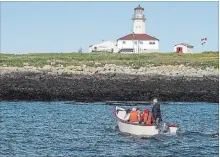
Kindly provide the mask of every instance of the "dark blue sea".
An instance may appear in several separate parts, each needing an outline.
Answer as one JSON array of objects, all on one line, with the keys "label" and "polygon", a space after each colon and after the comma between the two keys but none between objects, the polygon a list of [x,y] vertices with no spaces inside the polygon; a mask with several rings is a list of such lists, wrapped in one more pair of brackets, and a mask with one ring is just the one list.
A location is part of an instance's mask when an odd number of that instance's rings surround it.
[{"label": "dark blue sea", "polygon": [[[168,102],[160,104],[164,121],[180,125],[180,129],[176,135],[157,135],[153,137],[139,137],[120,133],[116,125],[116,121],[113,114],[114,106],[103,103],[85,103],[63,102],[0,102],[0,157],[94,157],[143,157],[215,157],[219,156],[219,105],[212,103],[186,103]],[[138,105],[139,109],[152,108],[148,105]],[[126,106],[127,108],[132,106]]]}]

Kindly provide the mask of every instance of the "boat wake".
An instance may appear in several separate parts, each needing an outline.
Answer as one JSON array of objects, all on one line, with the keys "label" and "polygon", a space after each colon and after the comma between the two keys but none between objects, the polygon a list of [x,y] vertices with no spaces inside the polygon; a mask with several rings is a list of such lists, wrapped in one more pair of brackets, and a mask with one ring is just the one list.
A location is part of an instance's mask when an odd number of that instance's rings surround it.
[{"label": "boat wake", "polygon": [[184,132],[179,132],[178,131],[177,136],[192,137],[196,136],[205,137],[218,138],[219,136],[219,132],[215,132],[211,133],[213,132],[207,133],[201,132],[191,131],[188,131]]}]

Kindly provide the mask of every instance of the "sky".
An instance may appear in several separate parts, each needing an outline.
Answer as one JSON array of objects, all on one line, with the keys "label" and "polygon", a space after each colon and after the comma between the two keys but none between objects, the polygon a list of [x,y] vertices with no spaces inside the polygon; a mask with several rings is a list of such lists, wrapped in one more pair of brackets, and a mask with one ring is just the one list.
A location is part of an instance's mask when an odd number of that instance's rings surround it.
[{"label": "sky", "polygon": [[[82,52],[88,52],[89,46],[100,42],[103,40],[116,40],[121,37],[131,33],[133,24],[132,17],[134,10],[139,4],[143,7],[146,18],[146,34],[153,36],[159,39],[159,48],[161,52],[172,52],[175,44],[184,42],[193,45],[195,52],[206,51],[217,51],[219,43],[218,38],[219,19],[218,14],[218,2],[142,2],[137,2],[132,2],[0,2],[0,33],[1,37],[0,44],[0,51],[3,52],[20,54],[33,52],[38,53],[63,52],[77,52],[82,47]],[[205,45],[201,45],[201,38],[207,37],[208,41]]]}]

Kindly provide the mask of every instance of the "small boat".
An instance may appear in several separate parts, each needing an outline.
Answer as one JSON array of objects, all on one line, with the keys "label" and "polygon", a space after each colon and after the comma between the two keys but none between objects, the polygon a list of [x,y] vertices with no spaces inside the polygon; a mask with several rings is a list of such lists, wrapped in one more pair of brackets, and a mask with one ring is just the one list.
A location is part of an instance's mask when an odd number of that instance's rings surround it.
[{"label": "small boat", "polygon": [[[134,135],[152,136],[159,134],[161,134],[161,130],[160,132],[159,129],[158,129],[152,124],[146,125],[148,124],[131,123],[125,120],[124,117],[126,117],[126,112],[122,112],[126,110],[125,109],[117,106],[115,106],[114,114],[117,120],[117,124],[120,131],[124,133],[128,133]],[[176,134],[176,133],[178,129],[178,125],[176,124],[167,124],[167,130],[165,134]]]}]

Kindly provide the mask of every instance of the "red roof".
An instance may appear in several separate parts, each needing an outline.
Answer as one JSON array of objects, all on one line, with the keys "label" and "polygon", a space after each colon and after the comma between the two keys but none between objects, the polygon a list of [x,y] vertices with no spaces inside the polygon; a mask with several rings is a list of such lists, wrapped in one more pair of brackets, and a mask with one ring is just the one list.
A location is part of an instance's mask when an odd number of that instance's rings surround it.
[{"label": "red roof", "polygon": [[156,38],[146,34],[129,34],[125,36],[118,39],[119,40],[160,40]]},{"label": "red roof", "polygon": [[133,10],[144,10],[144,8],[142,8],[139,4],[138,7],[137,7]]}]

